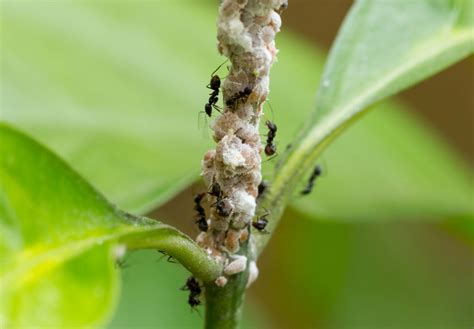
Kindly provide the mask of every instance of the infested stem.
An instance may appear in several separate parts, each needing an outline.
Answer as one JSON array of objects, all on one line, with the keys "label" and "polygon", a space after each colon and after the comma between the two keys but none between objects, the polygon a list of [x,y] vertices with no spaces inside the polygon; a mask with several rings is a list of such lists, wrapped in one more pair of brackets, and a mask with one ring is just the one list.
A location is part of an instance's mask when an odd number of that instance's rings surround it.
[{"label": "infested stem", "polygon": [[209,217],[209,228],[198,235],[196,241],[211,256],[223,266],[224,270],[216,285],[206,284],[206,328],[236,328],[239,322],[245,289],[249,282],[256,279],[258,272],[255,261],[255,253],[249,255],[248,251],[255,250],[250,231],[252,219],[255,215],[258,187],[261,181],[261,158],[262,146],[259,133],[260,118],[263,114],[263,105],[269,92],[269,75],[271,66],[275,62],[277,51],[274,40],[281,24],[279,12],[287,6],[287,0],[222,0],[219,8],[218,27],[218,51],[230,60],[229,72],[221,88],[220,79],[213,75],[209,84],[212,91],[205,111],[209,116],[220,92],[222,92],[223,105],[222,114],[218,116],[212,126],[216,148],[207,152],[204,157],[202,165],[202,175],[208,187],[208,201],[211,206]]},{"label": "infested stem", "polygon": [[[259,124],[264,102],[269,92],[269,73],[277,52],[274,42],[274,38],[280,27],[281,22],[279,14],[275,11],[282,6],[283,0],[226,0],[221,3],[218,22],[218,50],[230,60],[229,74],[222,85],[223,112],[215,121],[212,127],[217,145],[215,149],[208,151],[204,157],[202,175],[209,191],[208,201],[211,206],[209,230],[203,232],[197,237],[197,241],[207,252],[225,265],[232,263],[234,254],[238,252],[242,244],[248,242],[251,221],[255,214],[258,186],[261,181],[261,156],[262,146],[259,133]],[[219,91],[220,79],[213,75],[210,84],[212,90],[207,107],[214,104]]]}]

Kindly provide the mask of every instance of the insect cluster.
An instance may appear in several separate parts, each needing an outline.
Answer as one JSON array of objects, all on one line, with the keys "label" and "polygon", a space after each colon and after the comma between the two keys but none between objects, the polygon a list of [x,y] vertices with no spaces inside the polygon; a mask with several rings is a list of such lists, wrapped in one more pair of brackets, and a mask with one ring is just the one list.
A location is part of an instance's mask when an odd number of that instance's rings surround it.
[{"label": "insect cluster", "polygon": [[180,289],[183,290],[189,291],[188,302],[189,305],[193,308],[201,304],[201,302],[199,298],[202,290],[199,283],[195,277],[192,276],[187,279],[186,284]]},{"label": "insect cluster", "polygon": [[227,77],[223,80],[218,72],[225,62],[212,72],[207,87],[211,91],[204,107],[204,114],[211,119],[214,110],[221,114],[210,125],[216,146],[205,154],[202,163],[202,176],[207,189],[194,197],[195,222],[200,232],[195,241],[212,257],[223,265],[223,273],[215,283],[220,286],[225,285],[228,277],[245,270],[247,265],[254,275],[258,272],[254,263],[239,253],[240,248],[248,241],[252,229],[257,233],[266,233],[267,225],[271,214],[267,212],[255,216],[258,196],[265,193],[258,187],[262,180],[261,167],[261,152],[270,157],[277,155],[276,137],[277,127],[275,123],[268,120],[265,124],[268,129],[263,145],[259,133],[259,123],[263,113],[263,107],[269,91],[269,73],[272,65],[275,61],[277,52],[274,41],[281,24],[279,13],[287,7],[286,1],[282,0],[263,1],[256,7],[245,1],[221,0],[217,27],[218,51],[230,60]]},{"label": "insect cluster", "polygon": [[[217,214],[221,217],[225,218],[230,216],[233,210],[233,205],[230,199],[225,195],[217,181],[213,178],[214,181],[209,188],[208,195],[215,198],[215,202],[210,206],[215,208]],[[221,108],[217,105],[221,81],[220,77],[216,73],[225,63],[220,64],[211,74],[211,78],[207,88],[212,90],[208,101],[205,105],[205,112],[210,118],[212,115],[212,108],[221,113]],[[207,232],[209,228],[209,224],[205,216],[205,211],[201,204],[206,193],[200,193],[195,196],[194,200],[195,204],[194,208],[197,213],[195,217],[195,221],[202,232]],[[274,142],[277,130],[277,125],[268,119],[265,124],[268,130],[267,138],[264,151],[267,156],[272,156],[276,154],[277,147]],[[235,110],[236,103],[246,101],[253,91],[252,85],[246,85],[243,89],[236,92],[225,100],[226,107]],[[265,216],[251,224],[260,231],[264,231],[263,223],[266,222]],[[261,195],[260,186],[257,197]],[[245,138],[241,140],[245,143]],[[236,131],[239,131],[243,128],[240,128]]]},{"label": "insect cluster", "polygon": [[[205,158],[203,163],[204,169],[203,174],[210,182],[206,192],[197,193],[194,197],[194,209],[196,213],[194,219],[200,232],[196,240],[211,255],[215,257],[222,257],[225,266],[234,268],[236,263],[235,256],[241,244],[248,240],[251,226],[260,233],[268,233],[266,229],[270,213],[267,211],[262,215],[257,216],[253,221],[249,218],[244,220],[240,219],[238,215],[243,209],[255,207],[255,200],[261,197],[265,192],[268,186],[268,182],[262,181],[260,176],[252,176],[251,179],[259,179],[258,189],[251,195],[240,195],[236,190],[224,191],[221,181],[230,181],[237,185],[244,179],[244,171],[242,176],[219,177],[215,170],[206,170],[206,168],[214,168],[221,165],[216,161],[224,161],[228,159],[216,158],[216,150],[211,150]],[[249,84],[225,99],[224,113],[217,104],[221,86],[221,79],[217,73],[223,62],[211,75],[210,81],[207,87],[212,90],[208,101],[205,105],[205,113],[211,118],[213,108],[223,114],[216,120],[219,124],[222,117],[238,116],[236,108],[253,96],[253,84]],[[275,142],[278,126],[272,121],[266,120],[265,125],[268,131],[263,149],[266,156],[273,157],[277,155],[277,147]],[[228,131],[233,129],[234,134],[232,142],[243,144],[252,141],[237,137],[246,128],[240,127],[225,126],[226,134],[219,135],[217,129],[218,124],[214,124],[213,128],[218,136],[217,140],[223,140],[229,136]],[[316,179],[321,173],[321,169],[317,165],[301,195],[310,194]],[[208,217],[203,204],[206,199],[210,212]]]},{"label": "insect cluster", "polygon": [[209,227],[208,222],[206,218],[205,211],[201,204],[202,200],[205,196],[205,193],[200,193],[195,195],[194,199],[194,203],[195,203],[194,209],[197,213],[195,217],[195,223],[197,224],[200,231],[207,232],[207,231]]},{"label": "insect cluster", "polygon": [[[232,212],[233,206],[228,197],[225,196],[219,184],[215,181],[210,187],[207,193],[211,196],[215,198],[215,202],[210,207],[214,206],[218,215],[222,217],[228,217]],[[212,90],[208,101],[205,105],[205,112],[210,118],[212,114],[212,108],[221,113],[221,109],[217,106],[219,91],[221,84],[221,78],[215,73],[223,66],[224,62],[211,74],[211,78],[207,88]],[[207,232],[209,228],[209,223],[205,215],[205,211],[201,204],[206,192],[195,194],[194,201],[195,204],[194,209],[197,213],[195,217],[195,222],[198,226],[199,230],[203,232]],[[268,156],[276,155],[277,147],[274,143],[278,126],[273,122],[268,120],[264,123],[268,129],[267,137],[264,152]],[[252,92],[252,86],[247,86],[242,90],[237,92],[225,101],[225,105],[229,107],[234,107],[237,102],[246,100]],[[257,218],[251,225],[260,232],[266,233],[265,228],[268,222],[266,218],[269,215],[268,210],[265,214]],[[257,198],[262,195],[267,186],[265,182],[261,181],[259,185]],[[234,241],[233,246],[238,243]]]}]

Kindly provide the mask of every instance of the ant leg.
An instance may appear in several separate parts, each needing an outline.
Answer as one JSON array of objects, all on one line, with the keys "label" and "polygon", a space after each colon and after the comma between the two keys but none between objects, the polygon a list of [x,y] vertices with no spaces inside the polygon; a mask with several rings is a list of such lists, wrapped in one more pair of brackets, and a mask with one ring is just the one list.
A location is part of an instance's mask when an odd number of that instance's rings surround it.
[{"label": "ant leg", "polygon": [[115,267],[120,269],[124,269],[130,267],[130,264],[125,260],[117,260],[115,263]]},{"label": "ant leg", "polygon": [[162,256],[157,259],[156,262],[160,262],[163,258],[163,256],[164,258],[166,254],[164,254],[166,253],[160,250],[157,250],[158,252],[162,254]]},{"label": "ant leg", "polygon": [[271,214],[270,213],[268,210],[269,209],[263,208],[265,211],[265,213],[261,216],[259,217],[266,217]]},{"label": "ant leg", "polygon": [[278,153],[275,153],[275,154],[266,160],[261,163],[264,163],[272,160],[278,156]]},{"label": "ant leg", "polygon": [[[207,129],[204,127],[208,126],[207,127],[209,126],[208,122],[207,113],[206,115],[205,111],[199,111],[198,114],[197,127],[200,132],[201,130],[201,134],[203,138],[207,138],[209,137]],[[204,119],[202,118],[204,115]]]},{"label": "ant leg", "polygon": [[195,307],[191,307],[191,311],[190,311],[191,313],[196,312],[202,320],[202,318],[203,318],[201,313],[200,313],[199,309],[198,309]]},{"label": "ant leg", "polygon": [[202,127],[201,126],[201,121],[200,123],[201,119],[201,115],[206,113],[204,112],[206,111],[200,111],[197,113],[198,119],[198,128]]},{"label": "ant leg", "polygon": [[160,250],[157,251],[163,255],[157,260],[160,261],[163,257],[168,256],[167,261],[171,263],[176,264],[178,263],[172,256],[168,254],[164,251]]},{"label": "ant leg", "polygon": [[218,106],[215,104],[211,105],[214,107],[212,108],[222,114],[223,109]]},{"label": "ant leg", "polygon": [[176,264],[178,263],[170,254],[167,259],[168,262],[171,263]]}]

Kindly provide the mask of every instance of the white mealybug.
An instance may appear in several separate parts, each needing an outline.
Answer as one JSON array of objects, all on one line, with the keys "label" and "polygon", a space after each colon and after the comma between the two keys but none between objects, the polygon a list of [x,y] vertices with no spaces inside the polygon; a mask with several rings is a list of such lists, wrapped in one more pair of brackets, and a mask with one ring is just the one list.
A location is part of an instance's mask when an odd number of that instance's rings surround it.
[{"label": "white mealybug", "polygon": [[219,277],[215,280],[215,284],[220,287],[222,287],[226,285],[228,280],[227,279],[225,276],[221,276]]},{"label": "white mealybug", "polygon": [[118,245],[113,248],[112,251],[115,262],[115,266],[118,268],[123,268],[128,267],[125,262],[124,257],[126,253],[126,245],[125,245],[121,244],[123,245]]},{"label": "white mealybug", "polygon": [[127,249],[126,250],[126,245],[122,245],[117,245],[113,250],[113,255],[116,260],[119,260],[123,258],[125,254]]},{"label": "white mealybug", "polygon": [[258,277],[259,273],[259,271],[255,261],[251,261],[249,264],[249,275],[246,287],[248,288]]},{"label": "white mealybug", "polygon": [[237,255],[233,256],[234,260],[229,263],[224,269],[224,274],[229,276],[232,275],[242,272],[246,270],[247,261],[247,257],[242,255]]}]

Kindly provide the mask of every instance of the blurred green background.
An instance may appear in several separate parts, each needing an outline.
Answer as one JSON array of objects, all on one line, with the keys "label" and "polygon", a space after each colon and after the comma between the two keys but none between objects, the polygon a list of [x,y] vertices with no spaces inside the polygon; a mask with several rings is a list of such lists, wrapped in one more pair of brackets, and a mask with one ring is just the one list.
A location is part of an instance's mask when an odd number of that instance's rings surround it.
[{"label": "blurred green background", "polygon": [[[473,84],[472,57],[401,94],[398,101],[382,104],[337,141],[323,158],[327,172],[309,200],[294,200],[297,206],[289,209],[259,264],[260,278],[248,291],[245,328],[470,328],[474,324],[473,311],[474,276],[472,240],[472,219],[455,210],[473,201],[471,167],[474,159],[472,130]],[[210,132],[198,124],[198,115],[207,97],[206,85],[210,74],[222,61],[215,49],[215,26],[216,4],[208,1],[57,1],[2,1],[2,87],[1,102],[2,118],[24,129],[60,154],[113,201],[128,210],[143,213],[178,227],[192,236],[198,232],[192,225],[192,193],[202,188],[199,183],[187,188],[196,178],[201,156],[211,144]],[[278,38],[279,60],[274,66],[270,99],[275,114],[267,114],[279,124],[279,148],[286,146],[312,108],[323,60],[351,1],[292,1],[283,16],[283,32]],[[203,321],[203,310],[192,312],[186,304],[186,293],[179,290],[188,275],[180,266],[168,263],[156,251],[132,252],[126,256],[127,267],[120,269],[123,283],[122,296],[109,328],[196,328]],[[429,155],[413,155],[413,150],[393,145],[401,138],[400,144],[409,143],[405,135],[388,136],[379,127],[395,122],[406,128],[406,135],[421,136],[414,147],[422,145]],[[455,179],[469,186],[455,202],[441,202],[447,197],[436,190],[458,191]],[[272,175],[273,163],[267,163],[266,176]],[[349,150],[361,150],[360,159],[350,154]],[[366,143],[376,135],[380,144]],[[425,205],[413,201],[418,198],[427,200]]]}]

